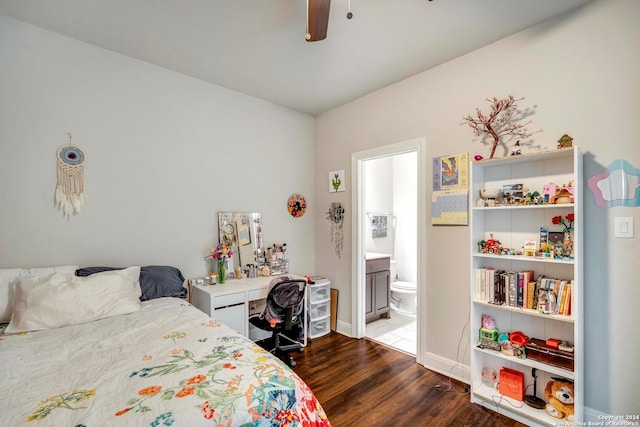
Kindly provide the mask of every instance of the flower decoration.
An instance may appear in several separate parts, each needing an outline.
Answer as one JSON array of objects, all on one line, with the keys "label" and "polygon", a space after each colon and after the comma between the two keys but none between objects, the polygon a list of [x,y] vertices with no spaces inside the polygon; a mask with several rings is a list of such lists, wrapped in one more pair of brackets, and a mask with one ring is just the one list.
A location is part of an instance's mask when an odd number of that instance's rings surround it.
[{"label": "flower decoration", "polygon": [[305,198],[299,194],[293,194],[288,200],[287,207],[290,214],[295,218],[303,216],[306,211],[306,207],[307,207]]},{"label": "flower decoration", "polygon": [[552,223],[555,225],[562,224],[564,227],[563,232],[567,232],[568,231],[573,230],[574,216],[573,212],[569,214],[567,214],[564,218],[561,216],[554,216],[552,219]]},{"label": "flower decoration", "polygon": [[332,179],[332,185],[335,191],[337,192],[341,184],[341,180],[339,174],[340,173],[335,173],[333,178]]},{"label": "flower decoration", "polygon": [[210,255],[213,259],[218,260],[223,259],[221,260],[229,259],[233,256],[233,252],[228,245],[224,244],[219,244],[216,248],[212,248],[211,251],[211,255]]}]

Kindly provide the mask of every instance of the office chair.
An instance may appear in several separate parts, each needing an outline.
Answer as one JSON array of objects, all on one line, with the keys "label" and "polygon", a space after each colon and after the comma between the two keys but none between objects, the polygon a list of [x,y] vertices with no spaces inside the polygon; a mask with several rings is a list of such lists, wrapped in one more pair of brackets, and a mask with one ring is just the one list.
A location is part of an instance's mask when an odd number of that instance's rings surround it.
[{"label": "office chair", "polygon": [[294,276],[281,276],[273,279],[270,283],[265,307],[262,312],[249,317],[249,322],[260,329],[272,332],[272,337],[256,342],[259,346],[277,356],[291,367],[295,367],[295,361],[287,352],[296,349],[301,352],[305,349],[297,338],[305,326],[304,311],[304,296],[306,288],[306,279]]}]

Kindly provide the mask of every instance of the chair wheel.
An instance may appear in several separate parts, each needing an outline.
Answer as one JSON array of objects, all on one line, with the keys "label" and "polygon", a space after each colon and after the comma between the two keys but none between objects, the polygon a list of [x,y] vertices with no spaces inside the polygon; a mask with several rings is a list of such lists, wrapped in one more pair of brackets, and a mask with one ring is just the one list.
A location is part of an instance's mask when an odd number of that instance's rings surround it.
[{"label": "chair wheel", "polygon": [[299,354],[300,353],[303,353],[304,351],[304,347],[302,347],[298,349]]},{"label": "chair wheel", "polygon": [[289,361],[289,366],[292,368],[296,366],[296,364],[295,360],[291,357]]}]

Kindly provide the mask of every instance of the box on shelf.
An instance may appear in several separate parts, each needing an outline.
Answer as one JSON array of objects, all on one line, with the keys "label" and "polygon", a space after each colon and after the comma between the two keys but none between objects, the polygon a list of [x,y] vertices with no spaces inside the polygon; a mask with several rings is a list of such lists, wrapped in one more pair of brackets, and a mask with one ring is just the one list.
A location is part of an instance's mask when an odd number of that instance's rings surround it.
[{"label": "box on shelf", "polygon": [[574,353],[572,352],[562,350],[548,346],[545,341],[531,337],[525,346],[527,358],[561,368],[573,371],[574,369]]},{"label": "box on shelf", "polygon": [[519,401],[524,401],[524,373],[509,368],[503,367],[500,371],[499,388],[499,392],[504,395]]}]

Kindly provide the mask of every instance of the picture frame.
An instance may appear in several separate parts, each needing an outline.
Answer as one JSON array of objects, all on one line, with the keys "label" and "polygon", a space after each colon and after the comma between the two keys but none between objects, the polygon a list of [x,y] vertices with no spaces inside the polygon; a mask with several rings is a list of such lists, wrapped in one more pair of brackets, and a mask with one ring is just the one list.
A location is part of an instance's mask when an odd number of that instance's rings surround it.
[{"label": "picture frame", "polygon": [[345,182],[345,170],[338,170],[329,172],[329,192],[332,193],[338,192],[342,192],[346,191]]}]

